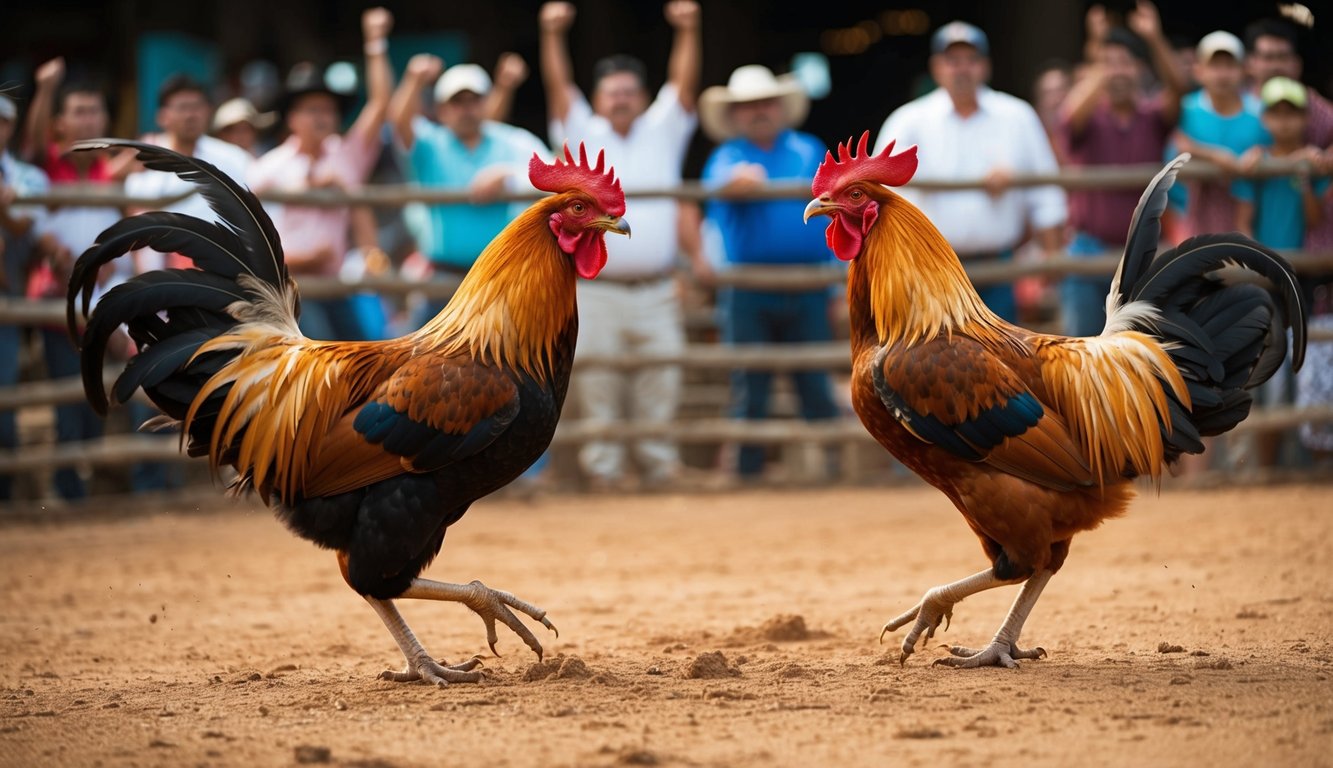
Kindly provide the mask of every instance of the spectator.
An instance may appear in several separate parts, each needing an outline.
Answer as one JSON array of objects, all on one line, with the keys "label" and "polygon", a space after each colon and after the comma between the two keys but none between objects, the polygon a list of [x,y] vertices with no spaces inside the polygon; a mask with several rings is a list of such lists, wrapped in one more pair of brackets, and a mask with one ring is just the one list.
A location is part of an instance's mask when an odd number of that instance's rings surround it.
[{"label": "spectator", "polygon": [[[146,141],[210,163],[232,178],[243,181],[253,159],[242,148],[206,135],[211,115],[211,102],[203,85],[185,75],[174,75],[163,82],[158,91],[157,125],[163,132],[145,137]],[[136,170],[125,179],[125,190],[128,195],[145,198],[164,198],[186,194],[196,187],[173,173],[143,169],[136,163]],[[216,217],[202,196],[196,192],[161,209],[213,221]],[[164,258],[155,251],[145,249],[136,254],[136,270],[142,272],[167,266],[182,267],[190,265],[189,259],[171,253]],[[141,213],[154,209],[137,207],[131,213]]]},{"label": "spectator", "polygon": [[[1324,212],[1323,198],[1329,187],[1328,177],[1311,178],[1310,167],[1319,157],[1319,149],[1305,145],[1310,104],[1306,87],[1288,77],[1273,77],[1263,84],[1259,97],[1263,106],[1262,121],[1272,140],[1272,146],[1257,152],[1248,153],[1242,163],[1248,168],[1265,158],[1302,162],[1302,172],[1295,177],[1238,180],[1231,186],[1238,203],[1236,229],[1277,250],[1301,248],[1307,228],[1320,225]],[[1291,404],[1294,398],[1294,382],[1289,362],[1284,362],[1283,368],[1256,393],[1256,400],[1266,408]],[[1281,435],[1272,432],[1239,440],[1241,450],[1252,455],[1257,466],[1270,466],[1278,457]]]},{"label": "spectator", "polygon": [[[14,134],[17,121],[17,107],[8,96],[0,94],[0,296],[21,298],[30,264],[36,232],[40,231],[44,210],[41,206],[14,204],[15,197],[46,193],[49,186],[47,177],[40,169],[16,159],[9,151],[9,143]],[[18,325],[0,323],[0,389],[17,386],[19,379],[21,333]],[[15,450],[18,446],[17,420],[15,411],[0,411],[0,449]],[[0,502],[12,499],[12,476],[0,474]]]},{"label": "spectator", "polygon": [[1321,223],[1323,212],[1321,197],[1329,186],[1327,177],[1311,179],[1308,165],[1317,159],[1320,150],[1305,144],[1310,105],[1307,87],[1287,77],[1273,77],[1264,84],[1259,95],[1263,107],[1262,122],[1272,140],[1271,146],[1246,154],[1243,165],[1248,169],[1264,159],[1281,159],[1305,162],[1304,170],[1295,177],[1279,177],[1236,180],[1231,187],[1238,202],[1236,228],[1267,246],[1278,249],[1300,249],[1307,228]]},{"label": "spectator", "polygon": [[[1095,58],[1060,110],[1058,137],[1069,165],[1079,167],[1159,162],[1178,118],[1182,84],[1173,65],[1173,54],[1164,35],[1155,6],[1143,1],[1127,18],[1131,30],[1115,26],[1093,48]],[[1088,258],[1123,248],[1128,226],[1140,196],[1137,190],[1081,190],[1069,192],[1069,223],[1074,232],[1068,251],[1072,258]],[[1104,299],[1110,288],[1110,277],[1072,277],[1062,280],[1063,334],[1086,337],[1100,333],[1105,323]],[[1149,56],[1163,89],[1150,97],[1144,90],[1145,59]]]},{"label": "spectator", "polygon": [[[63,84],[65,68],[63,59],[59,58],[43,63],[36,72],[36,88],[28,114],[26,147],[30,157],[37,157],[55,192],[68,185],[108,185],[116,183],[113,161],[101,152],[71,152],[74,142],[102,137],[107,134],[108,112],[104,94],[92,87],[77,83]],[[38,260],[29,274],[27,297],[37,299],[64,299],[73,259],[94,243],[101,232],[121,219],[120,210],[108,207],[64,205],[49,208],[36,230]],[[85,400],[56,406],[56,433],[58,443],[88,441],[103,436],[103,422]],[[62,324],[39,329],[47,375],[55,379],[78,377],[80,371],[79,356]],[[77,468],[67,465],[54,471],[55,490],[63,500],[83,499],[88,492]],[[100,276],[100,293],[125,276],[105,268]]]},{"label": "spectator", "polygon": [[[930,72],[939,88],[893,111],[877,136],[876,153],[891,141],[920,146],[918,180],[982,180],[983,190],[924,192],[908,187],[900,193],[920,207],[940,229],[966,265],[1009,261],[1030,226],[1047,258],[1060,253],[1067,205],[1062,189],[1047,186],[1011,189],[1011,177],[1017,173],[1054,173],[1057,169],[1055,157],[1037,114],[1025,101],[987,87],[990,71],[989,42],[983,30],[958,20],[938,28],[931,40]],[[990,309],[1009,321],[1016,320],[1017,308],[1012,284],[982,286],[978,292]]]},{"label": "spectator", "polygon": [[[517,86],[515,69],[496,71],[500,79],[494,87],[485,70],[474,64],[457,64],[441,74],[442,60],[430,54],[414,55],[390,105],[389,118],[399,145],[406,151],[412,177],[424,187],[467,191],[474,205],[434,205],[429,207],[429,230],[419,244],[433,267],[434,275],[460,280],[487,245],[526,205],[494,201],[503,191],[531,190],[526,167],[534,153],[546,158],[550,155],[540,140],[528,131],[486,117],[496,91],[511,91]],[[436,124],[418,114],[422,91],[433,82]],[[421,326],[444,307],[444,300],[427,301],[413,326]]]},{"label": "spectator", "polygon": [[[393,89],[386,42],[394,19],[385,8],[366,9],[362,16],[368,99],[346,135],[338,135],[345,98],[327,87],[317,70],[305,67],[296,70],[280,105],[290,137],[258,160],[250,171],[248,182],[257,194],[271,189],[290,192],[324,188],[354,190],[364,183],[374,166],[381,148],[380,134]],[[277,208],[274,221],[283,242],[288,269],[297,280],[309,275],[338,276],[347,249],[350,209],[284,205]],[[302,301],[301,331],[313,339],[359,340],[365,335],[349,297]]]},{"label": "spectator", "polygon": [[1057,135],[1061,109],[1069,93],[1074,81],[1070,66],[1062,60],[1049,60],[1039,71],[1033,83],[1032,103],[1056,155],[1058,164],[1062,166],[1066,163]]},{"label": "spectator", "polygon": [[[1229,32],[1215,31],[1202,38],[1197,45],[1196,78],[1203,87],[1182,99],[1179,129],[1174,138],[1177,149],[1214,163],[1230,175],[1242,172],[1241,155],[1268,142],[1268,137],[1259,118],[1258,98],[1243,91],[1242,65],[1244,53],[1241,41]],[[1233,230],[1238,214],[1228,181],[1185,182],[1187,194],[1183,228],[1185,236]]]},{"label": "spectator", "polygon": [[[592,106],[574,84],[566,34],[574,21],[575,7],[565,2],[547,2],[540,11],[542,74],[546,92],[553,146],[585,142],[592,148],[604,147],[608,164],[614,167],[626,191],[678,185],[685,153],[696,124],[695,108],[701,60],[700,8],[693,0],[674,0],[665,6],[665,17],[674,30],[667,81],[650,105],[644,64],[624,54],[610,57],[596,64]],[[580,353],[619,355],[636,352],[674,354],[684,347],[681,309],[672,271],[678,255],[678,207],[672,200],[634,198],[630,203],[635,229],[635,238],[607,243],[610,259],[597,281],[579,283]],[[588,370],[576,373],[575,392],[581,411],[592,421],[607,424],[629,417],[641,423],[670,423],[679,403],[682,376],[678,366],[640,368],[628,375],[610,370]],[[583,446],[579,460],[594,489],[612,489],[624,483],[625,447],[612,442],[596,441]],[[637,440],[633,447],[647,488],[667,484],[680,474],[678,448],[669,440]]]},{"label": "spectator", "polygon": [[212,134],[217,138],[241,148],[253,157],[259,156],[260,138],[262,133],[272,127],[276,119],[273,113],[259,113],[251,102],[243,98],[234,98],[221,104],[213,115]]},{"label": "spectator", "polygon": [[[710,88],[701,95],[699,110],[703,131],[719,144],[707,161],[702,180],[713,191],[731,195],[762,189],[769,181],[799,181],[809,183],[827,151],[823,141],[795,130],[808,114],[809,99],[794,78],[777,78],[764,66],[750,65],[733,71],[727,85]],[[830,256],[821,229],[802,225],[802,200],[776,201],[711,201],[707,214],[720,230],[726,261],[731,264],[829,264]],[[829,288],[781,293],[727,287],[719,296],[723,341],[730,344],[831,342]],[[768,417],[772,371],[752,370],[733,373],[733,416],[754,421]],[[831,419],[838,415],[827,372],[810,370],[793,373],[802,416],[807,419]],[[738,471],[742,480],[758,479],[764,466],[763,446],[742,445],[738,457]]]}]

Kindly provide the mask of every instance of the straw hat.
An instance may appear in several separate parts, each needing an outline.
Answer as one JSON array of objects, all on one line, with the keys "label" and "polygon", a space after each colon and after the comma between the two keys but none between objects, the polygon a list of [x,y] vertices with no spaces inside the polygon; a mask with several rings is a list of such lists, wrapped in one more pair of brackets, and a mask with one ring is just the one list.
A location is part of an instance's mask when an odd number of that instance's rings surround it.
[{"label": "straw hat", "polygon": [[733,104],[776,98],[780,100],[786,126],[795,127],[802,124],[809,110],[809,97],[796,79],[790,75],[776,76],[766,67],[759,65],[747,65],[736,69],[731,75],[726,86],[713,86],[703,92],[699,101],[699,118],[704,132],[715,141],[723,141],[737,136],[737,131],[731,120],[730,109]]},{"label": "straw hat", "polygon": [[223,103],[214,113],[213,130],[218,131],[235,124],[243,122],[247,123],[259,130],[264,130],[272,126],[276,119],[274,112],[259,113],[252,103],[244,98],[234,98]]}]

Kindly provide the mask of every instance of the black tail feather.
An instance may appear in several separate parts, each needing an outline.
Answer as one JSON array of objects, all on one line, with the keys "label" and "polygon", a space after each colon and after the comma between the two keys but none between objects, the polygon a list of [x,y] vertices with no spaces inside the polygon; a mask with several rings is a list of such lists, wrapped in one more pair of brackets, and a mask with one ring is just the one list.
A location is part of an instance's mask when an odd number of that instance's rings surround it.
[{"label": "black tail feather", "polygon": [[75,143],[74,150],[92,150],[120,147],[135,149],[137,158],[146,168],[174,174],[196,185],[210,207],[237,236],[247,252],[246,269],[263,281],[276,286],[285,284],[288,276],[278,234],[271,220],[254,194],[207,162],[180,154],[164,148],[139,142],[114,139],[98,139]]},{"label": "black tail feather", "polygon": [[1155,176],[1143,193],[1131,220],[1123,256],[1113,283],[1113,291],[1119,292],[1117,298],[1122,304],[1129,302],[1128,293],[1138,282],[1144,271],[1153,263],[1159,243],[1161,231],[1160,221],[1168,203],[1168,193],[1181,169],[1190,158],[1190,154],[1181,154],[1174,159]]},{"label": "black tail feather", "polygon": [[1182,454],[1203,452],[1202,436],[1218,435],[1231,429],[1248,415],[1254,398],[1248,390],[1270,379],[1288,355],[1288,328],[1291,333],[1291,360],[1293,369],[1299,369],[1304,360],[1308,319],[1299,283],[1292,267],[1281,256],[1239,233],[1201,235],[1187,240],[1177,247],[1158,254],[1156,249],[1167,192],[1188,155],[1173,160],[1148,186],[1135,213],[1126,248],[1112,291],[1118,303],[1145,302],[1158,309],[1160,319],[1141,321],[1137,329],[1161,339],[1186,382],[1192,404],[1188,410],[1172,398],[1168,410],[1171,423],[1162,425],[1168,461],[1173,461]]},{"label": "black tail feather", "polygon": [[[195,356],[200,346],[237,323],[228,310],[233,304],[265,299],[253,288],[240,285],[243,274],[286,292],[291,287],[276,229],[255,196],[209,163],[151,145],[120,140],[97,140],[75,144],[75,150],[130,147],[148,169],[172,173],[196,185],[222,223],[214,223],[174,213],[157,212],[126,218],[106,230],[73,266],[67,298],[67,321],[80,349],[85,394],[95,410],[105,415],[109,403],[102,377],[103,359],[110,336],[123,325],[139,350],[118,379],[112,393],[117,402],[127,401],[139,387],[168,415],[181,420],[204,383],[230,358],[230,352]],[[101,267],[131,251],[146,247],[190,257],[196,268],[157,270],[131,279],[107,292],[89,314],[89,307]],[[80,309],[88,322],[80,335],[77,318]]]}]

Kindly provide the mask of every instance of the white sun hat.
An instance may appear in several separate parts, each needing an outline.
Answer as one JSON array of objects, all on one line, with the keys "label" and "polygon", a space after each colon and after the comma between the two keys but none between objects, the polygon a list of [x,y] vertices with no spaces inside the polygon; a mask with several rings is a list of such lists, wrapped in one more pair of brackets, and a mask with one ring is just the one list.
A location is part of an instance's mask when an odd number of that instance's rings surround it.
[{"label": "white sun hat", "polygon": [[746,65],[735,70],[731,75],[726,86],[713,86],[704,91],[699,100],[699,115],[702,128],[711,139],[720,142],[734,137],[738,133],[731,121],[730,109],[733,104],[771,99],[775,98],[780,100],[786,126],[790,128],[802,124],[809,110],[810,100],[797,79],[792,75],[775,76],[771,70],[761,65]]}]

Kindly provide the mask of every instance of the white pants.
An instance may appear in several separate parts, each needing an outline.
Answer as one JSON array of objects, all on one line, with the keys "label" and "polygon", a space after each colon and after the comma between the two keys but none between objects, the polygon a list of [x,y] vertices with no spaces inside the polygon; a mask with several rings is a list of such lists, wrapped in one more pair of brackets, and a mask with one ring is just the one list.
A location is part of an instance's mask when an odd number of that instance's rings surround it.
[{"label": "white pants", "polygon": [[[578,288],[579,331],[572,388],[583,418],[599,424],[612,424],[626,420],[666,424],[674,419],[680,399],[682,376],[679,366],[662,366],[625,370],[599,369],[579,370],[578,360],[581,355],[613,356],[631,353],[676,353],[684,348],[684,336],[681,309],[673,279],[664,279],[636,287],[601,281],[579,281]],[[587,442],[578,453],[582,470],[591,478],[613,480],[624,474],[626,447],[621,442]],[[663,479],[675,472],[679,465],[678,447],[668,440],[634,440],[633,453],[646,478]]]}]

